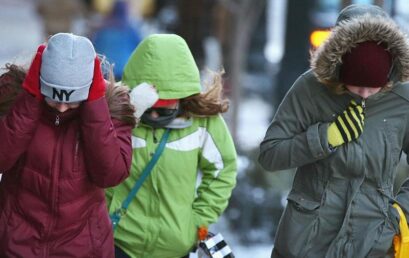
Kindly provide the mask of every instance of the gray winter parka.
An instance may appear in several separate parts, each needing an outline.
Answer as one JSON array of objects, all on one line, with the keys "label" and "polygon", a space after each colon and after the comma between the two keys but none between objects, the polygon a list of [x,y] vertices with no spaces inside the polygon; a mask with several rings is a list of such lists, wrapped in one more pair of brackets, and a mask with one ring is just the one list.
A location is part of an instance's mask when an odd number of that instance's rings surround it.
[{"label": "gray winter parka", "polygon": [[[402,152],[409,153],[409,83],[403,83],[409,79],[409,44],[407,39],[394,22],[387,17],[373,12],[380,11],[372,6],[362,12],[356,11],[357,5],[343,10],[340,15],[344,20],[339,21],[327,41],[314,52],[311,61],[311,69],[298,78],[280,105],[260,147],[259,163],[267,170],[274,171],[291,168],[297,168],[293,186],[288,196],[288,204],[282,216],[271,257],[278,258],[322,258],[353,258],[370,257],[375,258],[393,257],[392,239],[395,234],[399,233],[397,213],[393,211],[392,202],[398,202],[404,210],[409,211],[409,180],[404,183],[397,196],[393,196],[393,186],[397,166]],[[363,133],[357,140],[340,146],[334,150],[330,149],[327,140],[327,129],[329,124],[346,109],[351,99],[356,99],[358,103],[362,102],[360,97],[351,93],[335,94],[333,88],[343,86],[338,82],[337,73],[343,55],[358,43],[365,41],[375,41],[385,43],[393,58],[393,72],[390,77],[392,87],[381,91],[365,100],[365,123]]]}]

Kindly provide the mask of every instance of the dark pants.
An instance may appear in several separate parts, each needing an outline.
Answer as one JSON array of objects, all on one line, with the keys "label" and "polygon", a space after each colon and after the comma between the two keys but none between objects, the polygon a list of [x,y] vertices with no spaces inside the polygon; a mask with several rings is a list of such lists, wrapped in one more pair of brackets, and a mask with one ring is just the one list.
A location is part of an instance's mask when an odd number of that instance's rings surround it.
[{"label": "dark pants", "polygon": [[[115,258],[130,258],[130,256],[129,256],[123,251],[119,248],[120,247],[115,246]],[[189,258],[189,254],[183,257],[181,258]]]},{"label": "dark pants", "polygon": [[115,258],[130,258],[130,256],[129,256],[123,251],[119,248],[120,247],[115,246]]}]

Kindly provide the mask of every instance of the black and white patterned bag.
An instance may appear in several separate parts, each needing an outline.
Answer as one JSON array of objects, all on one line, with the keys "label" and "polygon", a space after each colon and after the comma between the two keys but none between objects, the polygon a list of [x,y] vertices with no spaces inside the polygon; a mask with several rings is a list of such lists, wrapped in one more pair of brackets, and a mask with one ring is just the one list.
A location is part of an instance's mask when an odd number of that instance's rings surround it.
[{"label": "black and white patterned bag", "polygon": [[208,237],[204,240],[200,241],[198,249],[198,257],[201,258],[234,258],[234,255],[231,249],[224,239],[222,235],[219,233],[215,235],[209,232]]}]

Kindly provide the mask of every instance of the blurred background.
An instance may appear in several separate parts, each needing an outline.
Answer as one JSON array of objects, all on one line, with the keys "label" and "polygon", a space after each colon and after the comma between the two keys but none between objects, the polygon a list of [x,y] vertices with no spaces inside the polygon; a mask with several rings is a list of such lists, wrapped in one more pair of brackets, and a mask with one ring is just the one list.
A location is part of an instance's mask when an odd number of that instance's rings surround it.
[{"label": "blurred background", "polygon": [[[309,68],[309,51],[317,47],[327,36],[341,8],[353,3],[375,4],[386,10],[404,30],[409,29],[409,1],[404,0],[216,0],[0,0],[0,67],[10,62],[28,66],[37,45],[56,32],[69,32],[89,37],[93,42],[98,53],[105,55],[114,66],[115,79],[120,80],[123,67],[132,51],[145,36],[154,33],[176,33],[186,40],[206,81],[206,69],[217,71],[222,69],[226,71],[224,84],[226,96],[231,100],[230,109],[225,117],[235,141],[239,157],[238,181],[228,208],[221,219],[212,229],[223,234],[238,258],[258,257],[269,257],[274,241],[274,235],[282,212],[286,204],[286,197],[292,182],[294,171],[266,172],[257,164],[258,146],[261,141],[278,105],[297,77]],[[403,156],[396,183],[397,188],[409,171]]]}]

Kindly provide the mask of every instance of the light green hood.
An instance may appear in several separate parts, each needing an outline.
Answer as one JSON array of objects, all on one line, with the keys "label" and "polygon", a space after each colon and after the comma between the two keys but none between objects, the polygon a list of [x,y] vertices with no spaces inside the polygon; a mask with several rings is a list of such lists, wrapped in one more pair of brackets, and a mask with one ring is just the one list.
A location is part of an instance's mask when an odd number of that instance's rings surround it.
[{"label": "light green hood", "polygon": [[178,99],[187,97],[195,94],[200,93],[201,89],[199,71],[187,44],[182,37],[172,34],[153,34],[143,40],[134,51],[125,66],[122,82],[132,88],[143,82],[149,83],[155,85],[159,93],[159,99]]}]

